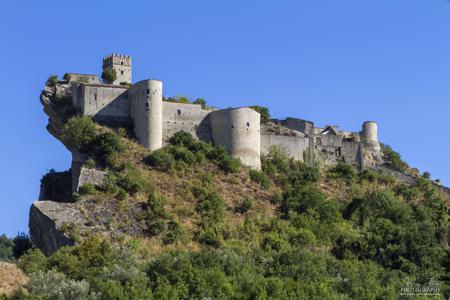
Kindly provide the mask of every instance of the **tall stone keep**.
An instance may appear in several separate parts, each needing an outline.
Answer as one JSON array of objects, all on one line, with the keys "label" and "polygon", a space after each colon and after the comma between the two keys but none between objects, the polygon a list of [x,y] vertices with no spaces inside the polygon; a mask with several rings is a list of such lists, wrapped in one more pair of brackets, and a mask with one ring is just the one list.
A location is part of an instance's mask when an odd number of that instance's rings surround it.
[{"label": "tall stone keep", "polygon": [[131,56],[124,55],[118,54],[111,54],[103,58],[103,70],[110,68],[116,71],[117,79],[113,82],[108,82],[112,84],[118,85],[123,82],[132,83],[132,61]]},{"label": "tall stone keep", "polygon": [[162,97],[162,82],[158,80],[144,80],[135,84],[129,89],[130,101],[130,114],[134,124],[134,131],[141,144],[151,150],[156,150],[162,147],[162,135],[163,129],[162,112],[163,108]]}]

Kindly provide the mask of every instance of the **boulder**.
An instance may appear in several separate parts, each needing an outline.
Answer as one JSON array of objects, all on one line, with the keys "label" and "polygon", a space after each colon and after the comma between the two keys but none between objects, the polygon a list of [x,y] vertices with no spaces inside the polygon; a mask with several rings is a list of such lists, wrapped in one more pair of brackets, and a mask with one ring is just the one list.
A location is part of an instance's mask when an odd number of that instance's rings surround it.
[{"label": "boulder", "polygon": [[72,227],[81,228],[86,222],[85,218],[73,203],[61,203],[50,201],[37,201],[32,204],[30,211],[29,222],[30,238],[38,248],[42,250],[45,255],[50,255],[61,247],[69,245],[73,245],[76,243],[69,236],[67,229]]}]

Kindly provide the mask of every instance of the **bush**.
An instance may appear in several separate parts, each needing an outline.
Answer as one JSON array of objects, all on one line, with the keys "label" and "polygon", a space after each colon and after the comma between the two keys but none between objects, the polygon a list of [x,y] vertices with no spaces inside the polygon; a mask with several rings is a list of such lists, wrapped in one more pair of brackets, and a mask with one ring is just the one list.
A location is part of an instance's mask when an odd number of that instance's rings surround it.
[{"label": "bush", "polygon": [[239,171],[240,167],[240,161],[236,159],[234,159],[228,156],[221,158],[219,162],[218,161],[218,166],[226,173],[236,173]]},{"label": "bush", "polygon": [[111,84],[112,83],[116,80],[117,80],[117,74],[115,69],[111,68],[107,68],[103,70],[101,77],[102,78],[104,82]]},{"label": "bush", "polygon": [[54,270],[51,270],[46,272],[39,271],[31,275],[30,281],[26,286],[35,299],[68,299],[79,300],[98,299],[98,295],[90,291],[90,284],[84,280],[79,281],[68,279],[65,275]]},{"label": "bush", "polygon": [[359,180],[362,181],[375,182],[378,174],[374,171],[370,169],[366,169],[359,173]]},{"label": "bush", "polygon": [[200,104],[202,108],[202,109],[206,109],[207,108],[207,104],[205,100],[201,98],[197,98],[193,103],[194,104]]},{"label": "bush", "polygon": [[197,141],[196,141],[193,136],[189,133],[184,131],[178,131],[169,139],[169,143],[174,146],[186,147],[188,148],[193,146],[197,143],[202,143]]},{"label": "bush", "polygon": [[94,140],[92,144],[93,150],[97,159],[105,165],[109,166],[116,167],[118,163],[117,160],[118,154],[123,151],[125,147],[116,133],[110,132],[106,132],[97,136]]},{"label": "bush", "polygon": [[236,211],[240,213],[247,213],[252,207],[253,209],[253,204],[254,200],[249,197],[246,197],[240,204],[237,208],[236,206]]},{"label": "bush", "polygon": [[388,161],[394,169],[400,171],[404,172],[408,170],[409,169],[409,165],[407,163],[402,160],[401,155],[393,150],[389,145],[381,144],[380,143],[383,156],[384,160]]},{"label": "bush", "polygon": [[423,171],[422,177],[424,177],[426,179],[430,179],[431,178],[431,174],[429,172],[425,171],[424,173]]},{"label": "bush", "polygon": [[13,240],[14,245],[12,250],[15,258],[18,259],[23,255],[30,249],[32,248],[32,244],[30,239],[29,236],[24,233],[19,233]]},{"label": "bush", "polygon": [[350,182],[354,180],[356,176],[356,173],[354,167],[350,165],[345,163],[340,162],[330,170],[329,175],[330,177],[340,179],[338,178],[343,179],[346,181]]},{"label": "bush", "polygon": [[87,151],[94,140],[96,136],[96,127],[94,123],[91,118],[87,117],[71,117],[68,121],[64,126],[62,133],[62,140],[70,147],[76,148],[81,151]]},{"label": "bush", "polygon": [[169,170],[175,167],[175,160],[171,154],[165,149],[163,148],[164,149],[159,149],[154,151],[150,154],[144,159],[145,163],[153,167],[158,168],[162,170]]},{"label": "bush", "polygon": [[53,74],[49,76],[46,82],[46,86],[47,85],[51,87],[55,87],[58,83],[58,75],[55,75]]},{"label": "bush", "polygon": [[0,261],[12,261],[15,259],[14,256],[13,250],[14,244],[12,240],[10,239],[5,235],[0,235]]},{"label": "bush", "polygon": [[251,179],[255,182],[259,183],[263,189],[267,189],[269,188],[271,184],[270,180],[266,174],[260,171],[255,170],[251,169],[249,173]]},{"label": "bush", "polygon": [[284,149],[278,146],[272,146],[267,154],[262,156],[261,161],[262,167],[262,171],[268,175],[275,177],[280,174],[284,174],[289,172],[291,159]]},{"label": "bush", "polygon": [[250,107],[251,108],[259,113],[260,113],[261,119],[261,124],[263,124],[269,122],[271,118],[269,110],[267,107],[259,106],[255,105]]},{"label": "bush", "polygon": [[135,168],[127,164],[120,172],[116,173],[116,182],[117,186],[121,188],[131,195],[135,195],[138,193],[143,193],[149,191],[150,187],[148,182],[146,178]]},{"label": "bush", "polygon": [[81,186],[80,186],[78,191],[80,195],[94,195],[96,192],[96,186],[91,183],[86,183]]},{"label": "bush", "polygon": [[68,82],[72,81],[71,80],[71,74],[67,73],[65,73],[63,77],[64,80]]}]

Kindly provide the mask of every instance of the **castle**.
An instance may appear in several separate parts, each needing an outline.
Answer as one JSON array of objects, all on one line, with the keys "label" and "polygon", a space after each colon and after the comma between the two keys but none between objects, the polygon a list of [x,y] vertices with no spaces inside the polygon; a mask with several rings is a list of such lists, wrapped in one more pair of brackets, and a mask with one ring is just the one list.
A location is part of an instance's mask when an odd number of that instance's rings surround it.
[{"label": "castle", "polygon": [[81,116],[91,116],[95,119],[109,119],[131,121],[136,135],[141,145],[151,150],[155,150],[164,146],[172,135],[179,131],[189,132],[196,138],[225,147],[232,157],[239,159],[243,164],[257,169],[261,167],[260,155],[268,152],[272,146],[281,146],[289,155],[298,160],[303,160],[306,152],[309,158],[320,158],[326,163],[345,162],[361,168],[381,164],[382,160],[376,123],[371,121],[364,122],[361,132],[351,132],[341,131],[335,126],[315,127],[313,122],[292,118],[261,123],[259,113],[248,107],[224,109],[204,108],[198,104],[188,104],[163,101],[163,83],[159,80],[143,80],[132,84],[132,57],[123,55],[112,54],[103,58],[103,72],[114,70],[117,78],[109,82],[101,82],[97,75],[69,73],[67,77],[71,87],[73,105]]}]

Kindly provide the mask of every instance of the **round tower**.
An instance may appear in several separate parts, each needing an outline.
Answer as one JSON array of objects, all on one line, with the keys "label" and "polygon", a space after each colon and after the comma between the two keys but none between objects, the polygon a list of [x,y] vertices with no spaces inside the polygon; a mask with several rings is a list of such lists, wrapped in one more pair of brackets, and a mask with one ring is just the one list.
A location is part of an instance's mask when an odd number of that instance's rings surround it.
[{"label": "round tower", "polygon": [[239,159],[244,165],[257,169],[261,169],[260,154],[260,114],[252,109],[247,107],[242,108],[217,110],[210,113],[212,137],[215,145],[224,146],[233,158]]},{"label": "round tower", "polygon": [[144,80],[133,85],[130,89],[130,113],[134,123],[134,131],[139,140],[141,145],[151,150],[156,150],[162,147],[162,130],[163,126],[162,121],[162,81],[156,80]]},{"label": "round tower", "polygon": [[362,142],[364,142],[378,144],[378,127],[376,122],[371,121],[367,121],[363,123],[362,130],[362,134],[361,138]]}]

